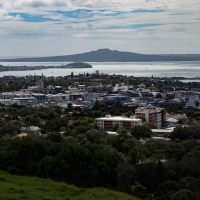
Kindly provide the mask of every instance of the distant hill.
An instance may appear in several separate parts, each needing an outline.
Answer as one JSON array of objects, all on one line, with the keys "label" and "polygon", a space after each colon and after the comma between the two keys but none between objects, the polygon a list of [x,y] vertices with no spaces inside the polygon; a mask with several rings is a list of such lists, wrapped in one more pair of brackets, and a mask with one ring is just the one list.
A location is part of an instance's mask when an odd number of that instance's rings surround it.
[{"label": "distant hill", "polygon": [[143,62],[164,61],[193,61],[200,60],[200,55],[198,54],[185,54],[158,55],[152,55],[142,54],[127,52],[123,52],[115,50],[105,49],[100,49],[98,50],[84,53],[71,55],[58,56],[48,57],[23,58],[9,59],[1,59],[0,62]]},{"label": "distant hill", "polygon": [[15,200],[27,199],[30,200],[54,200],[52,199],[61,200],[100,200],[104,199],[115,200],[139,200],[132,196],[122,193],[113,191],[103,188],[84,189],[78,188],[74,186],[63,183],[59,183],[48,179],[43,179],[28,177],[11,175],[4,172],[0,171],[0,185],[1,183],[0,191],[0,200],[6,200],[10,199]]}]

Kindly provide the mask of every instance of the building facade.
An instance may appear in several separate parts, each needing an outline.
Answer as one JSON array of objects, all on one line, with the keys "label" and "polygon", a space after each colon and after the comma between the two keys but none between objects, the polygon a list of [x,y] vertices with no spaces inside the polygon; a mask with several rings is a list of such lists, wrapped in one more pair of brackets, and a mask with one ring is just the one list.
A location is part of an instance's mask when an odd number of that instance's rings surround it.
[{"label": "building facade", "polygon": [[106,117],[96,118],[96,122],[100,130],[109,131],[113,131],[113,129],[117,123],[119,127],[123,127],[129,130],[133,127],[137,125],[142,125],[142,120],[137,118],[134,117],[136,116],[131,116],[130,118],[126,117],[121,117],[119,116],[113,117],[110,115],[106,115]]},{"label": "building facade", "polygon": [[137,108],[135,111],[135,115],[136,117],[141,119],[143,122],[148,123],[152,123],[156,124],[158,128],[160,128],[165,120],[166,120],[166,112],[164,108],[162,108],[154,107],[154,106],[149,104],[149,105],[142,107]]}]

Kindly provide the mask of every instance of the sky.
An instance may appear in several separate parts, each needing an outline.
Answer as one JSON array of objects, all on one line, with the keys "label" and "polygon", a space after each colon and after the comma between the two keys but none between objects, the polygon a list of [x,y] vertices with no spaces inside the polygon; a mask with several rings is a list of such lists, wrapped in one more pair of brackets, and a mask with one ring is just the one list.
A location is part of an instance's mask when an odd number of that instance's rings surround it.
[{"label": "sky", "polygon": [[200,0],[0,0],[0,58],[11,57],[24,57],[45,56],[68,55],[76,54],[104,48],[108,48],[114,50],[148,54],[178,54],[195,53],[200,54]]}]

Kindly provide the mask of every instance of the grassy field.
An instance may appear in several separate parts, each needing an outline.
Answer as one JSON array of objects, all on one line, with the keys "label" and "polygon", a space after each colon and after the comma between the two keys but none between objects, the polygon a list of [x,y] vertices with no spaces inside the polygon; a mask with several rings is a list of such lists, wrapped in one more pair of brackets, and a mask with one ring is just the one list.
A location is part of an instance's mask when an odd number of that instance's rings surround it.
[{"label": "grassy field", "polygon": [[48,179],[42,179],[31,177],[16,176],[0,171],[0,200],[21,200],[25,199],[32,200],[137,200],[137,199],[129,195],[113,191],[102,188],[86,189],[81,189],[74,186],[62,183],[58,183]]}]

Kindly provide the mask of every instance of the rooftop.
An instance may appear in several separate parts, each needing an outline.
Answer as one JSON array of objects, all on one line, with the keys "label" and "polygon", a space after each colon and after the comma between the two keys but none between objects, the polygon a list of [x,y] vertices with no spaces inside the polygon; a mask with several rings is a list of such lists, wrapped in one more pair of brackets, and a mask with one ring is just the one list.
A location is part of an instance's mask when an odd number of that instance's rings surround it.
[{"label": "rooftop", "polygon": [[141,119],[135,118],[135,116],[130,118],[121,116],[105,116],[107,117],[96,118],[96,120],[100,120],[115,121],[131,121],[129,122],[134,121],[141,121]]}]

